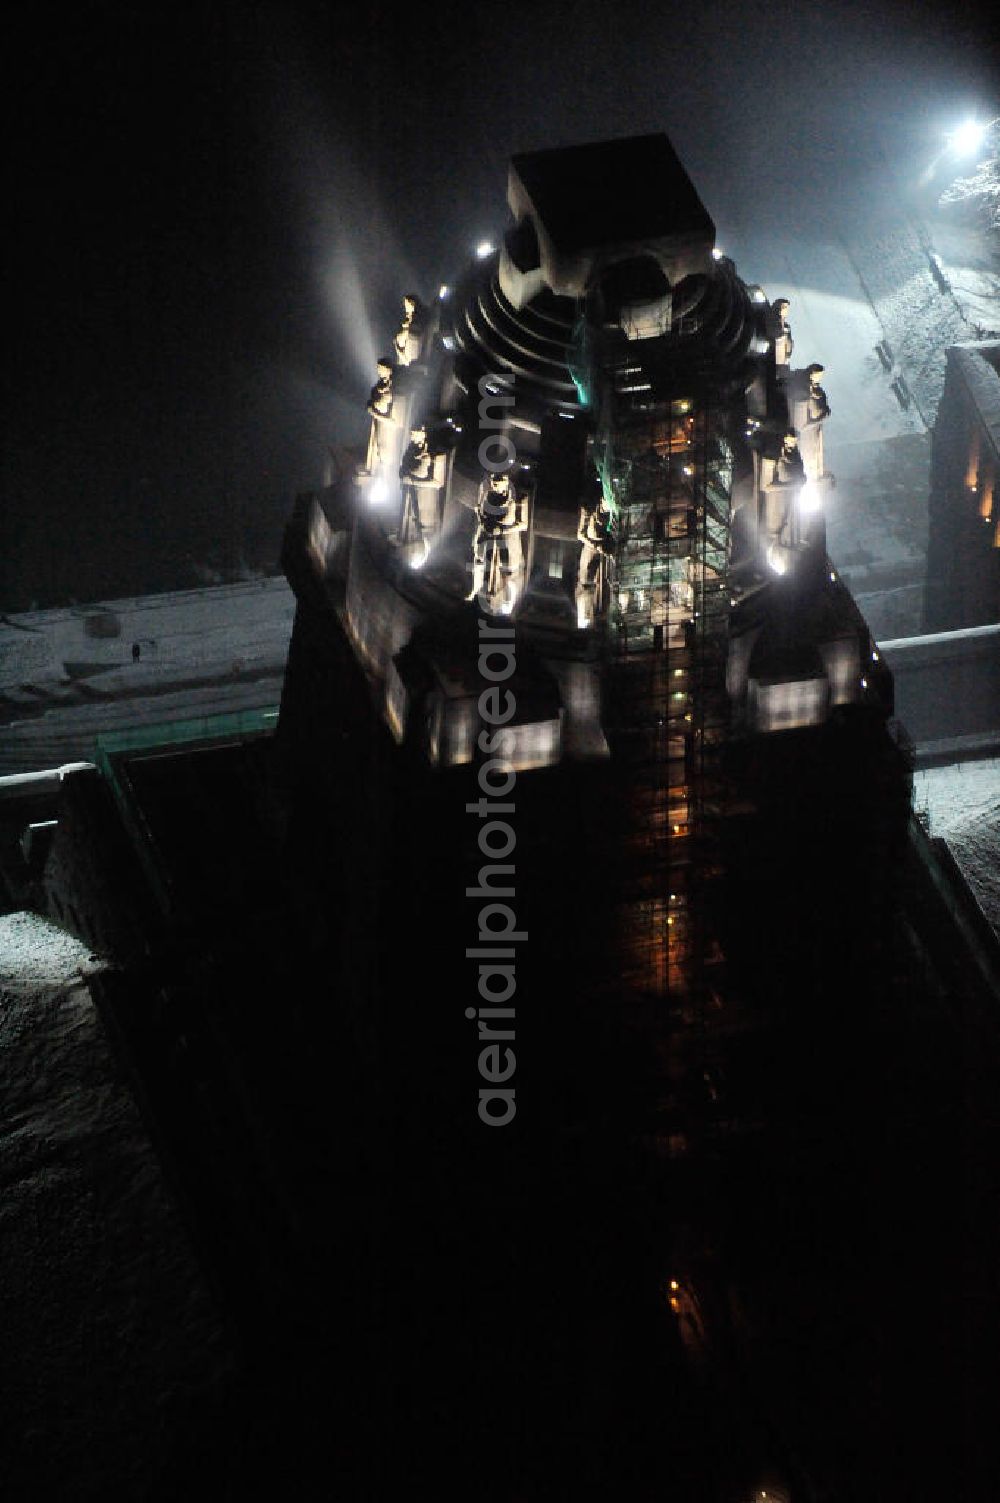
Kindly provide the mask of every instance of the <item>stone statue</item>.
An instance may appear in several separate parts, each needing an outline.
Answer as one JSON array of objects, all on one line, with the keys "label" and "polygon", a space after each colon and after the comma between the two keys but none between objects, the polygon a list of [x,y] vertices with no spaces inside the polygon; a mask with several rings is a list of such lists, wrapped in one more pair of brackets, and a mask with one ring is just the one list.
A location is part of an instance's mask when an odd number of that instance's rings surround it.
[{"label": "stone statue", "polygon": [[799,450],[797,434],[794,430],[788,430],[783,437],[781,451],[774,463],[773,483],[783,485],[801,484],[806,479],[802,458]]},{"label": "stone statue", "polygon": [[402,545],[418,545],[414,562],[418,567],[428,555],[430,538],[438,529],[438,494],[441,482],[436,472],[435,457],[429,449],[426,429],[421,423],[411,428],[408,442],[399,470],[402,495],[402,510],[399,531],[399,540]]},{"label": "stone statue", "polygon": [[794,513],[793,496],[805,481],[805,472],[795,430],[788,430],[784,436],[778,457],[772,461],[772,473],[770,482],[764,489],[763,539],[768,563],[774,572],[784,573],[791,557],[794,531]]},{"label": "stone statue", "polygon": [[365,470],[369,475],[373,474],[391,458],[391,438],[397,425],[393,414],[394,400],[393,380],[395,367],[389,358],[384,357],[377,362],[375,385],[371,389],[366,407],[371,419],[371,424]]},{"label": "stone statue", "polygon": [[528,526],[528,497],[516,490],[509,472],[489,473],[481,486],[477,512],[477,526],[473,546],[473,586],[466,598],[471,601],[482,594],[489,610],[507,614],[512,611],[523,580],[524,564],[522,537]]},{"label": "stone statue", "polygon": [[820,363],[812,363],[807,368],[807,374],[809,381],[808,410],[808,421],[813,422],[820,422],[831,415],[826,393],[820,382],[820,378],[824,373],[825,369]]},{"label": "stone statue", "polygon": [[404,367],[416,363],[421,355],[426,322],[426,309],[416,294],[406,294],[403,298],[403,319],[394,339],[394,348],[397,367]]},{"label": "stone statue", "polygon": [[794,347],[790,325],[786,319],[790,304],[787,298],[778,298],[771,305],[771,334],[774,344],[776,364],[779,368],[788,367]]},{"label": "stone statue", "polygon": [[588,626],[603,609],[603,564],[612,558],[614,549],[611,516],[601,496],[593,506],[583,505],[580,510],[577,537],[582,544],[576,588],[577,622],[582,629]]},{"label": "stone statue", "polygon": [[825,464],[823,438],[823,421],[832,414],[826,393],[819,379],[824,373],[824,367],[818,363],[812,363],[806,369],[809,384],[806,402],[806,428],[811,438],[811,451],[808,457],[809,461],[808,468],[810,474],[818,478],[825,474]]}]

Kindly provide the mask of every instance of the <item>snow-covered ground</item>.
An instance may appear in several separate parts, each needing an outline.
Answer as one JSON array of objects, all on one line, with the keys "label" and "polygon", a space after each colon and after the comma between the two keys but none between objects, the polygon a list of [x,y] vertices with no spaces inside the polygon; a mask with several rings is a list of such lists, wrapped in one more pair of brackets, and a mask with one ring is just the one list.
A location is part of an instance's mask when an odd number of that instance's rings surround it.
[{"label": "snow-covered ground", "polygon": [[872,307],[883,335],[892,351],[897,372],[903,376],[923,424],[932,428],[943,387],[947,346],[975,338],[975,329],[952,292],[938,281],[932,269],[933,246],[925,223],[896,214],[877,225],[849,230],[848,252],[859,286]]},{"label": "snow-covered ground", "polygon": [[[98,734],[134,725],[277,705],[294,614],[294,597],[284,577],[0,618],[0,773],[27,771],[91,757]],[[133,645],[139,646],[139,660],[133,660]]]},{"label": "snow-covered ground", "polygon": [[0,1491],[12,1498],[140,1498],[151,1496],[177,1454],[222,1400],[231,1365],[221,1326],[141,1119],[106,1039],[83,974],[91,967],[88,949],[43,918],[21,913],[0,916],[0,1171],[4,1192],[0,1215],[0,1329],[3,1333],[4,1403]]},{"label": "snow-covered ground", "polygon": [[821,238],[817,232],[784,235],[772,229],[748,227],[724,245],[744,279],[762,284],[770,300],[783,295],[790,300],[789,320],[794,337],[793,366],[800,367],[817,361],[825,366],[823,381],[833,411],[825,426],[828,468],[835,469],[832,452],[842,443],[867,442],[925,430],[916,411],[901,408],[874,350],[883,333],[875,311],[865,296],[849,251],[843,244]]},{"label": "snow-covered ground", "polygon": [[933,241],[941,269],[970,325],[969,339],[987,338],[1000,334],[1000,233],[973,225],[951,222],[946,217],[935,223]]},{"label": "snow-covered ground", "polygon": [[[0,915],[0,987],[12,984],[47,983],[58,986],[101,963],[96,956],[92,958],[88,947],[75,937],[48,921],[30,913]],[[0,1019],[0,1029],[6,1024],[5,1013]]]},{"label": "snow-covered ground", "polygon": [[984,911],[996,929],[1000,933],[1000,759],[984,759],[925,769],[916,773],[914,781],[914,807],[929,814],[930,833],[946,840]]},{"label": "snow-covered ground", "polygon": [[[921,630],[926,559],[931,428],[943,386],[946,346],[982,337],[983,331],[1000,329],[1000,255],[996,236],[935,211],[918,217],[889,180],[884,202],[864,215],[845,215],[834,231],[801,227],[792,236],[758,223],[724,239],[744,278],[763,283],[769,298],[788,296],[796,366],[820,361],[832,412],[825,429],[825,463],[838,482],[828,501],[828,548],[877,638],[910,635]],[[897,376],[904,380],[910,403],[905,407],[892,389]],[[888,372],[875,350],[887,341],[891,358]]]}]

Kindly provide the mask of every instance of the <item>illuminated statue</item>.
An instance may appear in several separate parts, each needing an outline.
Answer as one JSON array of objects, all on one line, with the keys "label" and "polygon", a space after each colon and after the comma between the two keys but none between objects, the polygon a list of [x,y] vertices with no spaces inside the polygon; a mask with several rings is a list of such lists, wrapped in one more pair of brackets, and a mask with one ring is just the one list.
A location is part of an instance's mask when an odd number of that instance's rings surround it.
[{"label": "illuminated statue", "polygon": [[773,463],[772,478],[764,493],[764,529],[766,536],[766,553],[769,565],[775,573],[785,573],[792,553],[794,518],[793,493],[803,486],[806,476],[795,430],[788,430],[783,437],[781,451]]},{"label": "illuminated statue", "polygon": [[788,430],[783,436],[781,450],[773,465],[772,484],[787,485],[801,483],[804,479],[804,469],[801,455],[799,451],[797,433],[793,430]]},{"label": "illuminated statue", "polygon": [[404,453],[399,472],[402,494],[402,512],[398,539],[403,546],[415,546],[414,565],[418,568],[428,554],[430,538],[436,533],[439,523],[438,509],[441,480],[437,473],[435,458],[428,446],[426,430],[423,425],[417,425],[410,429],[410,440]]},{"label": "illuminated statue", "polygon": [[806,431],[811,439],[808,469],[811,476],[818,478],[826,474],[823,445],[823,421],[832,414],[826,393],[819,380],[824,373],[824,367],[818,363],[812,363],[806,369],[809,385],[806,406]]},{"label": "illuminated statue", "polygon": [[413,364],[419,360],[422,350],[423,339],[426,323],[426,311],[421,301],[412,293],[403,296],[403,319],[394,339],[394,347],[397,366],[404,367]]},{"label": "illuminated statue", "polygon": [[488,610],[505,614],[512,612],[523,579],[524,565],[522,537],[528,526],[528,498],[515,490],[509,472],[489,474],[481,486],[477,513],[478,523],[473,546],[473,585],[467,600],[483,596]]},{"label": "illuminated statue", "polygon": [[807,374],[809,381],[808,418],[809,422],[819,422],[831,415],[826,393],[819,380],[824,373],[825,368],[819,363],[812,363],[807,368]]},{"label": "illuminated statue", "polygon": [[581,628],[588,627],[604,608],[604,587],[607,571],[607,562],[613,557],[614,545],[611,516],[601,496],[593,507],[582,506],[580,510],[577,538],[582,544],[576,589],[577,621]]},{"label": "illuminated statue", "polygon": [[778,298],[771,305],[771,323],[777,367],[788,367],[793,349],[793,340],[790,326],[787,320],[787,315],[790,304],[787,298]]},{"label": "illuminated statue", "polygon": [[393,415],[394,397],[393,384],[394,366],[388,358],[382,358],[377,363],[377,380],[370,392],[366,407],[371,419],[371,425],[365,469],[368,474],[373,474],[391,459],[393,437],[397,425]]}]

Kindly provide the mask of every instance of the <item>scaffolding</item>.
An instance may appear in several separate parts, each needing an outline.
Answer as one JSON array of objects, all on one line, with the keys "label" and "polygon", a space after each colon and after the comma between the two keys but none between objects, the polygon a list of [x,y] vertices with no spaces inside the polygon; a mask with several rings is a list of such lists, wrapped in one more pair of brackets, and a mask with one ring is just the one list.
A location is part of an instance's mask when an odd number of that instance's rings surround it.
[{"label": "scaffolding", "polygon": [[615,573],[607,633],[606,730],[627,786],[625,848],[618,911],[622,977],[631,996],[643,999],[666,1044],[667,1067],[677,1090],[689,1094],[680,1077],[709,1082],[708,1013],[720,1004],[723,956],[717,919],[726,795],[723,761],[729,711],[725,680],[729,602],[727,568],[733,469],[729,403],[708,381],[695,385],[670,363],[660,369],[635,357],[633,345],[603,369],[604,393],[596,443],[598,468],[616,515]]}]

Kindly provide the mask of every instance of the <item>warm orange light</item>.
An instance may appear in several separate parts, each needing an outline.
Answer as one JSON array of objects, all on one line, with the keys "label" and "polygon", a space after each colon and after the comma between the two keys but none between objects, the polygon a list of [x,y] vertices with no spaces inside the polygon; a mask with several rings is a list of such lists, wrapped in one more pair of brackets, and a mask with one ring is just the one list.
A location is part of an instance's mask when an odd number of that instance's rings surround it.
[{"label": "warm orange light", "polygon": [[978,429],[973,429],[967,463],[965,482],[966,486],[969,490],[975,490],[977,484],[980,453],[980,438]]},{"label": "warm orange light", "polygon": [[670,1289],[673,1291],[677,1291],[680,1287],[679,1282],[675,1279],[670,1280]]},{"label": "warm orange light", "polygon": [[678,1313],[680,1309],[680,1304],[675,1296],[671,1296],[670,1301],[670,1306],[675,1313]]}]

